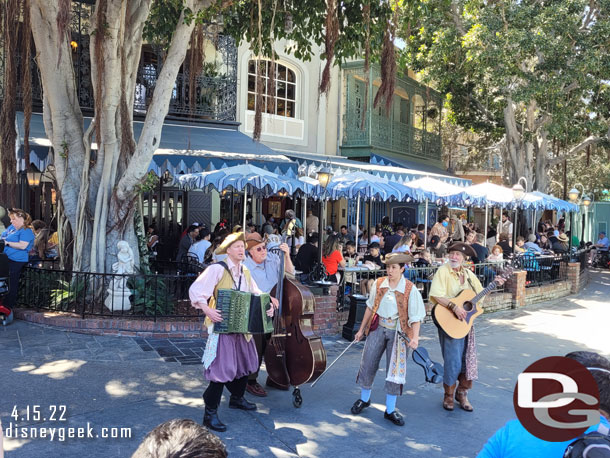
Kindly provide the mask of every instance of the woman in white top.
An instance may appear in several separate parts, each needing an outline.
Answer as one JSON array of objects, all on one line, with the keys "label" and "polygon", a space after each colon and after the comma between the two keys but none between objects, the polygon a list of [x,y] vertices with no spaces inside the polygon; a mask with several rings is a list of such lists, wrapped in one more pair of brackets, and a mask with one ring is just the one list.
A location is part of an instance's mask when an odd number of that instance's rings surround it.
[{"label": "woman in white top", "polygon": [[392,251],[394,253],[404,253],[402,252],[410,253],[411,249],[412,241],[410,233],[406,233],[408,234],[403,235],[399,241],[397,242]]}]

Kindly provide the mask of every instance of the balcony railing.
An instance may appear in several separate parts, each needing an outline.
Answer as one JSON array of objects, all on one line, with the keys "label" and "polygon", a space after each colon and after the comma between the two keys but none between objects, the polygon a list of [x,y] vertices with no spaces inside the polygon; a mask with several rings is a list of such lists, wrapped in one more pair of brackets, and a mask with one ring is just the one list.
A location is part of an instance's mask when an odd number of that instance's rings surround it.
[{"label": "balcony railing", "polygon": [[[366,80],[363,70],[363,65],[359,63],[347,64],[344,70],[346,89],[346,96],[343,120],[342,148],[376,148],[410,156],[441,161],[440,116],[432,116],[428,113],[437,113],[441,103],[440,94],[410,78],[397,78],[395,97],[390,113],[386,115],[385,110],[372,109],[373,101],[377,87],[371,84],[367,92],[366,87]],[[370,80],[379,79],[378,69],[371,69]],[[368,109],[363,113],[365,104]]]}]

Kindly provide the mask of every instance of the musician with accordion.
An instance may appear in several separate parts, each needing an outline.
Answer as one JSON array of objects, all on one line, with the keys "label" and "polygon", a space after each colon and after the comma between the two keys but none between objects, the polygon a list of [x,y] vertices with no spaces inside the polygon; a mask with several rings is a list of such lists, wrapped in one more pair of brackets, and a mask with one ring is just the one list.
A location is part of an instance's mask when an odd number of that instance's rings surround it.
[{"label": "musician with accordion", "polygon": [[208,337],[203,358],[204,377],[210,382],[203,395],[205,406],[203,424],[212,430],[222,432],[227,430],[226,426],[220,420],[217,412],[225,385],[231,394],[229,407],[244,410],[256,410],[256,405],[246,400],[244,396],[249,375],[258,369],[258,353],[251,333],[269,333],[273,328],[272,315],[278,304],[277,300],[261,292],[247,267],[242,264],[245,257],[245,237],[243,232],[230,234],[215,251],[216,255],[227,254],[227,260],[208,266],[190,288],[189,294],[193,307],[201,309],[206,316],[205,323],[208,328]]}]

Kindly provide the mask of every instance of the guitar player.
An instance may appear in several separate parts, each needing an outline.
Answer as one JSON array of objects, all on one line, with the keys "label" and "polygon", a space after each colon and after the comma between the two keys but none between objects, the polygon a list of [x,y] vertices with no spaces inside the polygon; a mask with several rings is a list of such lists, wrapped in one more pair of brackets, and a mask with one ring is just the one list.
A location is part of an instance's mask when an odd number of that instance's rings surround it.
[{"label": "guitar player", "polygon": [[[472,383],[477,377],[477,363],[474,327],[464,338],[456,339],[449,336],[436,322],[441,350],[444,361],[444,390],[443,407],[450,411],[454,409],[454,393],[455,399],[463,410],[471,412],[473,408],[467,397],[467,391],[472,388]],[[471,270],[465,267],[464,263],[468,257],[475,257],[476,253],[470,245],[460,242],[452,244],[448,249],[449,262],[440,267],[434,276],[429,293],[430,298],[436,307],[445,307],[451,310],[459,320],[464,320],[467,313],[464,308],[451,302],[458,294],[465,289],[474,290],[477,294],[484,289],[479,280]],[[494,280],[500,285],[504,283],[504,279],[498,277]]]}]

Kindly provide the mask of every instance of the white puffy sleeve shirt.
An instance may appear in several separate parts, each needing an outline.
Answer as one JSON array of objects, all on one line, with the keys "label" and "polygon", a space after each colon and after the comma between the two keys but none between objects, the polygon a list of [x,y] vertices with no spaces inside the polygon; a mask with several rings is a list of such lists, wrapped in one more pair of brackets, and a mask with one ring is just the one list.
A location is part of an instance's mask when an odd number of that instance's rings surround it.
[{"label": "white puffy sleeve shirt", "polygon": [[[398,315],[398,310],[394,291],[404,292],[406,284],[406,280],[403,276],[395,288],[391,288],[386,277],[381,284],[381,288],[389,288],[381,301],[377,313],[381,318],[391,318]],[[415,322],[423,322],[426,312],[424,302],[420,292],[414,285],[410,291],[408,308],[409,308],[408,326]],[[367,302],[367,306],[372,309],[374,305],[377,292],[376,282],[371,291]]]}]

